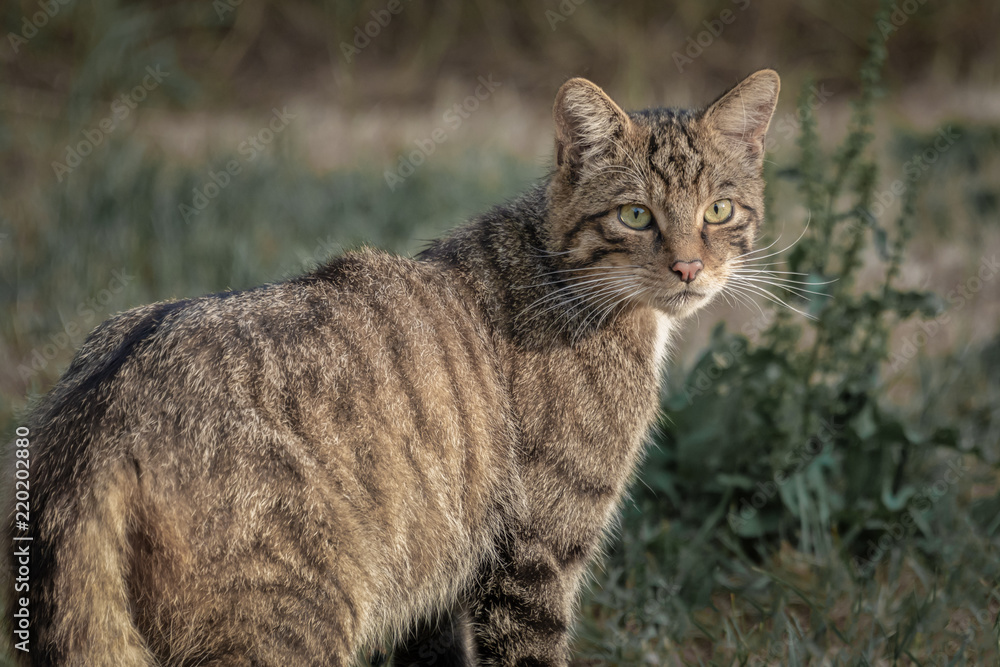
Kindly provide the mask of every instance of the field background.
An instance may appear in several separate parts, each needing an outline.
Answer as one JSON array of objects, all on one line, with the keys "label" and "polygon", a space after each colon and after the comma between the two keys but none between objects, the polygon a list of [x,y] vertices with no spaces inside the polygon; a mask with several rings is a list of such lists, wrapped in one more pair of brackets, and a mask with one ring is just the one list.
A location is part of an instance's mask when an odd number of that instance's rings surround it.
[{"label": "field background", "polygon": [[[627,108],[704,105],[751,70],[772,66],[782,75],[782,94],[768,143],[769,223],[759,246],[794,247],[777,257],[834,299],[773,292],[819,318],[815,324],[760,297],[760,307],[719,301],[684,328],[664,393],[664,417],[617,531],[585,597],[577,644],[581,664],[998,665],[997,615],[1000,606],[1000,174],[1000,4],[989,1],[883,3],[880,23],[875,0],[716,0],[700,3],[521,0],[507,3],[403,0],[396,2],[20,0],[0,4],[0,434],[11,435],[32,399],[51,388],[90,329],[115,312],[149,302],[248,287],[302,273],[347,248],[367,243],[405,253],[544,176],[552,158],[551,99],[569,76],[590,77]],[[484,100],[471,98],[482,81],[492,82]]]}]

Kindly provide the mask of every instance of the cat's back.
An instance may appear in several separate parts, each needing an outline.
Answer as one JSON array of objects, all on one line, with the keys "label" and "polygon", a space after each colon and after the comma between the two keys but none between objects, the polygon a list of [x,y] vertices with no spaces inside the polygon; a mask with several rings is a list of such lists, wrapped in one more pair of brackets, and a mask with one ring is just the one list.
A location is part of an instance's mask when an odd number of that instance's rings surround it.
[{"label": "cat's back", "polygon": [[[424,440],[439,448],[448,443],[484,443],[490,433],[505,432],[507,401],[492,334],[464,284],[435,265],[368,249],[348,254],[300,278],[241,291],[142,306],[121,314],[99,326],[83,345],[63,378],[35,411],[33,424],[40,446],[96,449],[95,458],[169,451],[172,458],[182,458],[185,447],[195,447],[202,460],[231,449],[237,439],[249,450],[267,437],[298,441],[301,445],[328,449],[345,440]],[[77,450],[71,458],[90,458]],[[61,450],[56,461],[71,453]]]},{"label": "cat's back", "polygon": [[[497,358],[490,331],[463,285],[431,264],[368,249],[345,255],[305,276],[248,290],[152,304],[131,309],[104,322],[88,337],[59,383],[34,412],[38,428],[55,418],[54,408],[64,417],[102,417],[118,403],[135,403],[136,396],[155,391],[146,398],[173,401],[219,400],[270,387],[298,397],[323,390],[327,393],[357,393],[363,377],[375,383],[397,380],[432,392],[452,388],[473,391],[496,384]],[[100,394],[102,414],[75,415],[73,408],[88,394]],[[475,387],[464,377],[436,378],[435,369],[451,374],[463,370],[475,371]],[[254,406],[262,409],[272,402],[260,395]]]},{"label": "cat's back", "polygon": [[[111,486],[125,490],[112,511],[132,522],[138,556],[132,572],[151,599],[138,623],[148,637],[161,631],[160,622],[184,622],[194,643],[199,622],[237,612],[226,603],[237,590],[242,605],[254,606],[254,595],[238,583],[248,570],[296,591],[304,606],[345,595],[379,627],[394,626],[398,612],[450,594],[489,543],[499,517],[500,497],[513,489],[513,427],[491,333],[464,284],[434,264],[367,250],[348,254],[303,277],[250,290],[145,306],[124,313],[101,325],[86,341],[65,376],[33,414],[39,500],[45,510],[41,541],[70,529],[81,492]],[[224,607],[206,608],[200,600],[213,600]],[[303,582],[328,581],[314,590]]]}]

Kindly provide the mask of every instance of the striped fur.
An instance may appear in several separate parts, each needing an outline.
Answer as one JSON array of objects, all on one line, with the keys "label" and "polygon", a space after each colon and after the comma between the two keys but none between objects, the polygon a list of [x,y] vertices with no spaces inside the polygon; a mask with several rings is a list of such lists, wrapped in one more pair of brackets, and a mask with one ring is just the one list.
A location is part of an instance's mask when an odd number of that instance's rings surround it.
[{"label": "striped fur", "polygon": [[[556,167],[549,182],[457,229],[413,260],[371,250],[349,253],[304,277],[247,291],[144,306],[119,315],[91,333],[64,376],[30,416],[33,463],[32,665],[347,665],[366,648],[397,640],[397,664],[566,665],[578,587],[635,467],[658,405],[659,376],[671,330],[724,288],[733,258],[749,250],[763,213],[762,140],[778,91],[778,76],[767,70],[754,74],[704,112],[657,109],[626,114],[597,87],[578,78],[565,83],[556,100]],[[646,205],[657,223],[636,232],[616,219],[619,205]],[[705,207],[722,196],[737,202],[735,218],[720,226],[701,222]],[[703,272],[687,285],[671,270],[675,260],[702,260]]]}]

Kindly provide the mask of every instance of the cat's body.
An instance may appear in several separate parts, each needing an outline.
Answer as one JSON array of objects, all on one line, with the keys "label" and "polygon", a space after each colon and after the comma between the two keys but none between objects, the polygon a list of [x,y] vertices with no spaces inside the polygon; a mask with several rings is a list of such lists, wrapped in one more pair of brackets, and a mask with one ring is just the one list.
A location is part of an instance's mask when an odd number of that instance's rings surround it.
[{"label": "cat's body", "polygon": [[[31,655],[35,664],[110,665],[346,665],[367,643],[401,636],[423,619],[423,637],[396,651],[399,664],[566,665],[577,589],[628,482],[657,409],[660,369],[674,325],[717,293],[726,282],[726,262],[748,251],[762,214],[761,145],[777,94],[777,76],[766,70],[748,79],[706,113],[655,111],[626,115],[588,81],[569,81],[556,99],[557,168],[551,182],[453,232],[412,261],[372,250],[347,254],[306,277],[249,291],[136,308],[104,324],[89,337],[66,374],[31,416],[33,516]],[[731,222],[698,224],[704,208],[730,199]],[[458,629],[444,639],[432,629],[438,619]]]}]

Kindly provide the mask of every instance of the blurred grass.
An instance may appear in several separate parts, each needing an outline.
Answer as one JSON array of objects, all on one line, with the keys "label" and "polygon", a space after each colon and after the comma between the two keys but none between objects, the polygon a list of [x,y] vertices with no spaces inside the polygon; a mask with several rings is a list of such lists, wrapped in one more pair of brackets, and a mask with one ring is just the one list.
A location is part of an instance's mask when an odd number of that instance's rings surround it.
[{"label": "blurred grass", "polygon": [[[451,76],[470,80],[488,71],[504,71],[524,89],[550,96],[550,88],[572,73],[621,82],[619,91],[651,90],[658,99],[681,78],[697,79],[705,92],[732,84],[750,62],[782,69],[821,72],[831,81],[852,82],[867,52],[865,40],[877,0],[826,3],[819,0],[713,0],[703,3],[664,3],[653,0],[619,3],[608,0],[517,0],[501,3],[446,0],[400,1],[401,11],[385,19],[386,2],[355,0],[312,0],[237,2],[78,0],[61,9],[16,55],[7,45],[0,46],[8,83],[70,92],[70,113],[85,113],[97,94],[111,94],[132,81],[144,62],[163,61],[186,73],[171,83],[177,105],[222,106],[301,91],[305,82],[325,89],[334,84],[340,105],[404,101],[433,92],[428,82]],[[1000,76],[1000,47],[994,37],[1000,18],[1000,6],[988,0],[936,3],[898,2],[899,14],[884,28],[895,44],[888,66],[904,81],[931,77],[992,85]],[[0,24],[5,32],[21,33],[23,18],[37,12],[37,0],[20,0],[0,6]],[[370,40],[348,58],[343,48],[381,14],[384,25],[374,25]],[[728,9],[736,18],[715,30],[700,50],[690,44]],[[678,52],[694,59],[678,73],[674,57]]]},{"label": "blurred grass", "polygon": [[[439,79],[469,80],[492,70],[503,72],[514,113],[547,106],[558,83],[571,74],[591,75],[628,100],[677,100],[674,84],[715,94],[752,62],[781,68],[789,100],[811,69],[838,90],[826,120],[856,91],[875,2],[755,4],[684,73],[676,73],[671,55],[731,3],[688,4],[584,2],[553,30],[545,11],[561,12],[559,3],[432,3],[407,8],[350,64],[339,46],[381,3],[246,3],[220,16],[209,3],[90,1],[66,6],[16,54],[0,50],[0,305],[0,432],[12,433],[30,397],[51,387],[88,331],[110,314],[142,303],[251,286],[301,273],[345,248],[367,243],[405,253],[544,175],[545,166],[521,155],[481,147],[471,134],[446,146],[394,191],[385,186],[383,159],[364,154],[337,156],[344,168],[317,170],[306,159],[312,139],[301,125],[291,127],[253,161],[212,134],[194,150],[166,145],[133,121],[157,115],[197,125],[196,111],[242,113],[251,127],[273,103],[308,94],[355,114],[386,107],[421,128],[434,128]],[[834,355],[830,369],[858,367],[862,396],[873,406],[852,416],[851,429],[868,437],[829,457],[817,456],[798,481],[813,517],[824,502],[838,518],[807,534],[785,491],[762,509],[754,533],[727,531],[723,517],[771,473],[779,452],[796,441],[773,438],[779,408],[801,408],[809,391],[819,408],[840,406],[832,374],[812,387],[780,372],[800,343],[764,335],[772,323],[799,324],[747,310],[728,328],[688,327],[690,352],[671,369],[661,430],[584,604],[579,650],[597,664],[824,664],[997,665],[1000,541],[1000,291],[990,282],[898,372],[855,354]],[[933,143],[937,128],[917,127],[884,111],[905,79],[945,82],[997,92],[996,3],[923,4],[891,38],[886,81],[870,89],[880,130],[865,164],[848,174],[847,184],[877,198],[898,179],[908,191],[860,235],[833,230],[823,244],[816,218],[798,261],[850,274],[844,304],[881,283],[901,211],[910,237],[896,277],[901,288],[932,295],[912,302],[923,309],[946,308],[949,289],[974,277],[982,258],[1000,248],[1000,120],[977,107],[950,122],[959,138],[912,181],[904,166]],[[820,149],[813,166],[788,138],[768,164],[769,232],[760,245],[795,240],[827,183]],[[892,543],[868,575],[859,577],[852,559],[900,515],[882,499],[898,502],[900,489],[934,485],[957,455],[969,469],[923,516],[919,529]],[[111,99],[136,85],[151,61],[172,73],[137,111],[60,182],[51,165],[110,109]],[[740,329],[749,339],[747,362],[691,404],[685,398],[702,371],[711,372]],[[180,211],[232,159],[244,168],[189,222]],[[897,352],[920,326],[913,317],[889,322],[882,344]],[[0,7],[3,28],[16,32],[37,5],[23,1]],[[843,314],[829,321],[830,331],[864,334],[871,322]],[[829,499],[849,488],[852,515]],[[844,263],[850,239],[864,239],[855,259]],[[413,148],[406,141],[376,148],[393,155]],[[902,432],[883,438],[876,429],[892,423]],[[801,345],[815,340],[805,327]]]},{"label": "blurred grass", "polygon": [[35,224],[7,227],[0,251],[0,305],[9,315],[0,325],[0,352],[5,360],[2,381],[5,402],[0,408],[0,426],[10,431],[25,389],[36,394],[52,385],[87,332],[112,313],[153,301],[249,287],[298,275],[351,247],[369,244],[408,254],[483,208],[523,189],[538,173],[512,158],[466,154],[445,167],[426,165],[391,192],[381,173],[373,169],[316,174],[302,167],[293,150],[275,150],[247,166],[201,211],[185,220],[179,206],[192,206],[194,188],[203,192],[211,171],[219,173],[233,156],[223,156],[209,169],[195,169],[167,163],[126,141],[95,154],[61,185],[54,182],[30,199],[17,198],[15,208],[33,210]]}]

